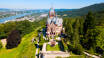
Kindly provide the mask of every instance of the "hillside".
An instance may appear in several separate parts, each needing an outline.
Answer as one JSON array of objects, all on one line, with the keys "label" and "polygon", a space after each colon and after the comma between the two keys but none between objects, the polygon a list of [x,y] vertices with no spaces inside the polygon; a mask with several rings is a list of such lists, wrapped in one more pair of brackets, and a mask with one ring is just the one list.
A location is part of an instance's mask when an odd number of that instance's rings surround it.
[{"label": "hillside", "polygon": [[72,17],[77,16],[81,16],[85,15],[90,11],[94,12],[103,11],[104,9],[104,3],[99,3],[101,4],[96,4],[85,7],[78,9],[70,11],[59,11],[58,14],[61,15],[67,14],[67,16]]},{"label": "hillside", "polygon": [[34,30],[34,31],[30,33],[25,35],[22,39],[22,41],[19,46],[13,49],[9,49],[9,50],[5,48],[2,48],[0,51],[0,58],[8,58],[6,57],[15,58],[25,58],[23,57],[30,58],[34,58],[35,54],[36,46],[35,48],[34,42],[33,44],[31,40],[37,36],[37,30],[41,28],[39,26],[38,28]]}]

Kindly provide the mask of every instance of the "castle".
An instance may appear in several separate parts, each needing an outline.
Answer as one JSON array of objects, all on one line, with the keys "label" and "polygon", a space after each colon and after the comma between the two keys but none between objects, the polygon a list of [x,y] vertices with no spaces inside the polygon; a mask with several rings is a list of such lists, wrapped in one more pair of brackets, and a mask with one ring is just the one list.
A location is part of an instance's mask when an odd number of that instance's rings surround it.
[{"label": "castle", "polygon": [[46,26],[46,31],[47,29],[46,33],[48,37],[55,37],[53,36],[61,34],[63,26],[62,24],[63,22],[62,18],[58,18],[56,14],[54,9],[52,8],[50,8],[49,12]]}]

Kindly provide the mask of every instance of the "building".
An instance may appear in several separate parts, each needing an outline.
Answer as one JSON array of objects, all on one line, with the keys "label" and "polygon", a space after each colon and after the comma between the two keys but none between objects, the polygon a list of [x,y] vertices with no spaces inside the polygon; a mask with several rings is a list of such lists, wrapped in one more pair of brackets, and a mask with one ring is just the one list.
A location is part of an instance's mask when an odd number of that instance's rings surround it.
[{"label": "building", "polygon": [[62,18],[58,18],[56,13],[55,12],[55,11],[52,7],[49,11],[47,22],[46,27],[46,31],[47,29],[46,33],[48,37],[55,37],[53,36],[61,34],[62,30],[63,24],[62,25],[63,21]]}]

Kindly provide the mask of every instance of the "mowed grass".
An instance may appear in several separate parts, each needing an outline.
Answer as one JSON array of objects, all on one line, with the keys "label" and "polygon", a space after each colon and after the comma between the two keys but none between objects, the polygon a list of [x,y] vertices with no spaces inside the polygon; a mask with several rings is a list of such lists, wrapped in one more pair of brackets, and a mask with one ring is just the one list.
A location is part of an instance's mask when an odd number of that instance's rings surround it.
[{"label": "mowed grass", "polygon": [[30,33],[30,34],[25,35],[22,39],[20,45],[19,43],[18,47],[11,49],[2,48],[0,51],[0,58],[35,58],[35,54],[36,48],[34,44],[34,43],[31,42],[31,39],[37,36],[37,30],[35,30],[35,31]]},{"label": "mowed grass", "polygon": [[60,51],[60,49],[57,43],[55,46],[51,47],[51,45],[47,44],[46,49],[48,51]]}]

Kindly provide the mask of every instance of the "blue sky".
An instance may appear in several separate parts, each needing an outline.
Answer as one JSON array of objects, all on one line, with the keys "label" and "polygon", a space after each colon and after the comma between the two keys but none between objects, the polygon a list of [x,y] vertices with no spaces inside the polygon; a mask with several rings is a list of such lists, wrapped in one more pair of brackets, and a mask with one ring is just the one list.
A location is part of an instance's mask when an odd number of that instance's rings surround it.
[{"label": "blue sky", "polygon": [[99,3],[104,3],[104,0],[0,0],[0,8],[8,8],[21,9],[25,9],[23,8],[28,9],[49,9],[51,6],[52,4],[54,8],[59,8],[57,9],[63,8],[68,9],[79,8],[94,4]]}]

